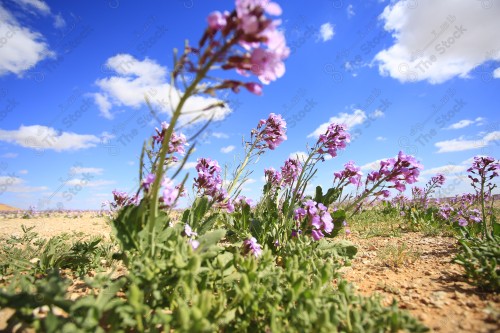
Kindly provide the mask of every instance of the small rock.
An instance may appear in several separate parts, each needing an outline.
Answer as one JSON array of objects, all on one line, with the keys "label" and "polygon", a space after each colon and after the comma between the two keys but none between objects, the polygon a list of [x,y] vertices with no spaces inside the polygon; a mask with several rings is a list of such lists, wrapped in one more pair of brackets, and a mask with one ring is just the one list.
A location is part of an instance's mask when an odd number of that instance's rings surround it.
[{"label": "small rock", "polygon": [[466,302],[466,306],[470,308],[475,308],[476,306],[476,304],[472,302],[468,301],[470,302]]}]

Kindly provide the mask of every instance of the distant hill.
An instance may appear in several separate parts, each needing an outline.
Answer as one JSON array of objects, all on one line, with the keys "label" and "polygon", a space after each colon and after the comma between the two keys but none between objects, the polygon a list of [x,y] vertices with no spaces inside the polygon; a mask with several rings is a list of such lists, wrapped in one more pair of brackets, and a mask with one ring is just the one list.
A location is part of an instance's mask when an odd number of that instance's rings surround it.
[{"label": "distant hill", "polygon": [[0,202],[0,211],[19,211],[22,210],[5,204],[1,204]]}]

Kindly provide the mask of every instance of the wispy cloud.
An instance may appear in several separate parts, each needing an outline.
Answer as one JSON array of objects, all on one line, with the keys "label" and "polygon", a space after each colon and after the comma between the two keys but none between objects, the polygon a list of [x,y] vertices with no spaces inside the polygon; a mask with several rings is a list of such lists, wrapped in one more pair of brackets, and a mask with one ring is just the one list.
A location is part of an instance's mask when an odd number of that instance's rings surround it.
[{"label": "wispy cloud", "polygon": [[115,184],[115,181],[107,180],[88,180],[81,178],[76,178],[68,180],[65,184],[68,186],[72,186],[91,187],[101,187],[109,185]]},{"label": "wispy cloud", "polygon": [[101,175],[103,171],[103,169],[102,168],[86,167],[71,167],[70,169],[70,173],[73,174],[92,174]]},{"label": "wispy cloud", "polygon": [[308,155],[306,152],[302,151],[297,151],[290,154],[289,153],[289,158],[299,159],[301,161],[305,161],[307,159]]},{"label": "wispy cloud", "polygon": [[347,11],[348,18],[351,18],[356,15],[355,14],[354,8],[352,4],[349,4],[347,7],[346,11]]},{"label": "wispy cloud", "polygon": [[229,135],[225,133],[221,132],[214,132],[213,131],[212,136],[218,139],[225,139],[229,138]]},{"label": "wispy cloud", "polygon": [[345,124],[350,129],[357,125],[359,125],[366,121],[367,117],[366,113],[362,109],[357,109],[350,113],[341,113],[337,116],[331,117],[328,122],[321,124],[315,131],[308,135],[308,137],[313,137],[318,138],[321,134],[325,133],[328,127],[332,123]]},{"label": "wispy cloud", "polygon": [[482,139],[476,140],[472,140],[466,139],[462,136],[458,138],[444,141],[436,142],[435,146],[440,149],[436,152],[438,153],[455,152],[476,149],[485,147],[491,142],[500,140],[500,131],[496,131],[485,134]]},{"label": "wispy cloud", "polygon": [[334,26],[330,23],[328,22],[321,25],[319,33],[320,35],[321,40],[324,42],[331,40],[334,36],[335,35],[334,28]]},{"label": "wispy cloud", "polygon": [[226,154],[232,152],[235,148],[235,146],[234,145],[230,145],[226,147],[222,147],[220,150],[222,153]]},{"label": "wispy cloud", "polygon": [[97,136],[93,135],[78,134],[70,132],[59,132],[53,128],[39,125],[26,126],[22,125],[16,130],[6,130],[0,129],[0,141],[16,144],[23,147],[39,150],[53,150],[58,152],[63,151],[84,149],[96,146],[101,141]]},{"label": "wispy cloud", "polygon": [[446,128],[447,129],[459,129],[467,127],[474,124],[478,125],[482,125],[484,120],[484,118],[480,117],[475,118],[477,119],[471,120],[467,119],[461,120],[453,124]]}]

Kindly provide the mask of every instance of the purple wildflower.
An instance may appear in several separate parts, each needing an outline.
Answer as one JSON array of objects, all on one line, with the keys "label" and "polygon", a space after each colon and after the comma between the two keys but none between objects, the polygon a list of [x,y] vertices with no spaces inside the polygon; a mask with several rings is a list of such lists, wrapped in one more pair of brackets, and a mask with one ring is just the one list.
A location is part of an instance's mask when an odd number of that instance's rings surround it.
[{"label": "purple wildflower", "polygon": [[257,138],[264,140],[267,144],[261,147],[262,148],[268,147],[269,149],[273,150],[277,147],[284,141],[287,139],[286,132],[286,123],[284,119],[279,115],[271,113],[266,121],[261,119],[257,127],[257,131],[261,131],[257,134]]},{"label": "purple wildflower", "polygon": [[272,168],[266,169],[264,171],[267,184],[268,183],[272,184],[273,187],[279,187],[282,179],[282,176],[280,172],[271,167]]},{"label": "purple wildflower", "polygon": [[343,125],[332,123],[328,127],[325,133],[320,135],[317,143],[321,148],[317,151],[322,154],[329,153],[333,157],[337,157],[337,151],[340,149],[344,149],[350,141],[350,136],[347,130],[345,125]]},{"label": "purple wildflower", "polygon": [[162,185],[164,188],[162,193],[162,197],[163,203],[165,206],[170,207],[174,206],[177,199],[180,195],[180,192],[178,187],[174,186],[174,184],[172,180],[168,178],[164,178]]},{"label": "purple wildflower", "polygon": [[345,169],[341,171],[337,172],[334,173],[334,178],[340,180],[340,183],[347,179],[349,183],[353,184],[354,185],[359,186],[361,182],[362,173],[360,170],[360,168],[355,165],[353,161],[350,161],[344,165]]},{"label": "purple wildflower", "polygon": [[[189,145],[186,138],[184,134],[180,133],[180,135],[173,131],[168,144],[169,144],[168,154],[172,154],[176,152],[181,155],[185,155],[185,147]],[[169,125],[165,122],[161,122],[161,132],[157,127],[155,130],[157,134],[153,138],[153,149],[155,144],[161,145]]]},{"label": "purple wildflower", "polygon": [[260,245],[254,237],[250,237],[252,238],[246,239],[243,243],[244,254],[250,253],[254,255],[255,257],[259,257],[262,253],[261,245]]},{"label": "purple wildflower", "polygon": [[156,174],[150,173],[142,180],[142,186],[143,186],[145,190],[149,190],[149,189],[151,185],[154,181],[156,178]]},{"label": "purple wildflower", "polygon": [[206,158],[200,158],[197,162],[196,169],[198,173],[198,177],[194,179],[194,185],[198,188],[198,192],[214,197],[219,196],[220,189],[222,182],[220,175],[220,167],[217,161]]},{"label": "purple wildflower", "polygon": [[291,185],[297,178],[302,170],[302,166],[299,160],[294,158],[289,158],[286,162],[285,160],[285,165],[281,167],[281,173],[283,181],[283,185]]},{"label": "purple wildflower", "polygon": [[328,234],[332,232],[334,226],[331,215],[328,211],[326,206],[321,203],[317,203],[313,200],[309,200],[304,204],[304,208],[299,208],[295,210],[295,214],[294,216],[295,220],[300,221],[305,218],[309,225],[312,229],[312,235],[315,240],[317,240],[324,237],[323,231]]},{"label": "purple wildflower", "polygon": [[207,16],[207,21],[210,29],[216,30],[220,30],[226,26],[226,18],[223,14],[218,11],[213,11],[215,12],[210,13],[208,17]]},{"label": "purple wildflower", "polygon": [[466,219],[462,217],[458,219],[458,224],[462,227],[464,227],[468,225],[468,223]]}]

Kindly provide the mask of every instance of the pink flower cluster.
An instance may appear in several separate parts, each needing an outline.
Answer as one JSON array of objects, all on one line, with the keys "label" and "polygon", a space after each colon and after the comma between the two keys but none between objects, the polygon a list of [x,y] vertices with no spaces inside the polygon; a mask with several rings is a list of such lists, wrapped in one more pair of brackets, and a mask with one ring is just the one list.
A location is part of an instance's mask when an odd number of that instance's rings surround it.
[{"label": "pink flower cluster", "polygon": [[383,179],[394,184],[389,188],[394,188],[402,193],[406,188],[405,183],[410,184],[417,182],[422,166],[412,155],[405,155],[401,150],[398,155],[397,159],[393,158],[381,161],[379,170],[370,172],[367,177],[367,182],[376,182]]},{"label": "pink flower cluster", "polygon": [[339,179],[339,183],[341,184],[346,180],[350,183],[356,186],[358,186],[361,184],[361,180],[362,174],[360,167],[357,167],[353,161],[350,161],[344,165],[345,169],[334,173],[334,177],[335,179]]},{"label": "pink flower cluster", "polygon": [[478,197],[473,194],[467,193],[460,196],[458,195],[449,202],[451,203],[444,203],[439,206],[439,216],[445,220],[451,222],[451,223],[456,222],[463,227],[467,226],[470,222],[475,223],[482,223],[482,215],[480,211],[475,208],[471,208],[476,202],[477,204]]},{"label": "pink flower cluster", "polygon": [[318,203],[312,200],[309,200],[305,203],[304,208],[299,208],[295,210],[294,220],[301,222],[305,218],[309,225],[312,229],[311,234],[314,240],[318,240],[324,237],[323,231],[328,234],[332,232],[334,225],[331,216],[326,207],[322,203]]},{"label": "pink flower cluster", "polygon": [[261,246],[254,237],[253,237],[246,239],[243,243],[243,250],[245,254],[250,253],[254,255],[255,257],[259,257],[262,253],[262,249]]},{"label": "pink flower cluster", "polygon": [[220,174],[221,169],[217,161],[206,158],[200,158],[197,162],[196,169],[198,173],[198,177],[194,179],[194,184],[198,189],[198,193],[210,196],[217,203],[220,208],[225,208],[229,212],[234,212],[234,206],[231,201],[226,190],[222,186],[222,181]]},{"label": "pink flower cluster", "polygon": [[138,195],[130,196],[125,192],[114,190],[112,191],[113,197],[113,202],[106,201],[104,204],[110,205],[109,206],[112,211],[118,210],[126,206],[133,205],[138,205],[140,200],[139,199]]},{"label": "pink flower cluster", "polygon": [[345,125],[343,125],[332,123],[328,127],[326,132],[319,137],[317,144],[321,148],[317,151],[322,154],[328,153],[332,157],[336,157],[338,149],[344,149],[350,141],[350,136]]},{"label": "pink flower cluster", "polygon": [[444,204],[439,207],[439,215],[445,220],[449,220],[451,216],[451,215],[454,211],[454,209],[451,205],[447,204]]},{"label": "pink flower cluster", "polygon": [[[268,0],[236,0],[236,9],[232,13],[226,12],[222,13],[218,11],[213,12],[207,17],[208,29],[200,41],[199,45],[200,49],[209,41],[207,50],[199,63],[203,64],[208,57],[212,56],[222,49],[227,42],[231,45],[239,44],[245,52],[232,53],[226,52],[218,57],[223,69],[235,69],[239,73],[245,76],[252,74],[256,75],[263,84],[268,84],[285,74],[285,66],[283,61],[289,56],[290,51],[286,44],[284,35],[278,28],[282,21],[269,19],[266,15],[281,16],[281,9],[279,5]],[[214,89],[230,88],[237,92],[240,86],[243,86],[251,92],[260,95],[262,91],[262,85],[253,82],[245,83],[233,80],[227,80]],[[225,40],[217,40],[218,32]]]},{"label": "pink flower cluster", "polygon": [[[498,172],[500,171],[500,163],[496,161],[493,157],[485,156],[475,156],[472,165],[467,171],[480,176],[486,176],[487,173],[490,172],[489,179],[491,179],[498,176]],[[475,183],[479,181],[471,176],[469,176]]]},{"label": "pink flower cluster", "polygon": [[441,174],[437,174],[436,176],[432,177],[430,181],[429,182],[430,185],[435,184],[436,186],[440,186],[444,185],[445,181],[445,176]]},{"label": "pink flower cluster", "polygon": [[[185,147],[189,145],[186,138],[184,134],[180,133],[180,134],[173,132],[170,139],[169,143],[168,154],[178,153],[181,155],[185,155]],[[163,139],[168,128],[169,124],[165,122],[161,122],[161,131],[157,128],[155,128],[156,133],[153,137],[152,147],[155,148],[155,144],[161,146]],[[177,157],[172,157],[173,161],[177,161]]]},{"label": "pink flower cluster", "polygon": [[222,184],[222,180],[220,174],[221,169],[217,161],[213,160],[209,158],[201,158],[197,160],[196,168],[198,175],[198,177],[194,179],[194,185],[198,188],[198,192],[213,197],[217,197],[219,193]]},{"label": "pink flower cluster", "polygon": [[472,185],[479,195],[482,191],[484,195],[489,196],[494,188],[498,186],[492,182],[492,178],[498,177],[500,170],[500,163],[492,157],[484,156],[475,156],[471,167],[467,170],[470,174],[467,176],[472,180]]},{"label": "pink flower cluster", "polygon": [[298,177],[302,170],[302,166],[299,160],[295,158],[288,158],[290,159],[286,160],[284,166],[281,167],[281,174],[284,186],[289,185],[291,185]]},{"label": "pink flower cluster", "polygon": [[266,182],[271,184],[273,188],[277,188],[281,186],[282,176],[280,172],[271,167],[272,168],[266,169],[264,171]]},{"label": "pink flower cluster", "polygon": [[169,208],[174,207],[177,200],[180,196],[183,196],[182,190],[183,190],[180,186],[180,185],[175,186],[173,180],[169,179],[170,178],[165,177],[162,182],[161,185],[163,188],[161,200],[163,204],[164,205]]},{"label": "pink flower cluster", "polygon": [[[166,177],[162,181],[161,185],[163,188],[161,200],[164,206],[169,208],[175,206],[176,200],[177,202],[178,197],[183,196],[182,190],[180,185],[175,186],[172,180]],[[142,186],[146,191],[150,191],[149,190],[156,178],[155,174],[149,173],[142,181]]]},{"label": "pink flower cluster", "polygon": [[259,149],[269,148],[269,149],[273,150],[280,145],[283,141],[287,140],[286,131],[286,123],[282,116],[271,113],[266,121],[264,118],[260,120],[256,130],[252,130],[252,135],[257,132],[256,139],[258,142],[262,140],[265,141],[265,144],[258,144]]}]

